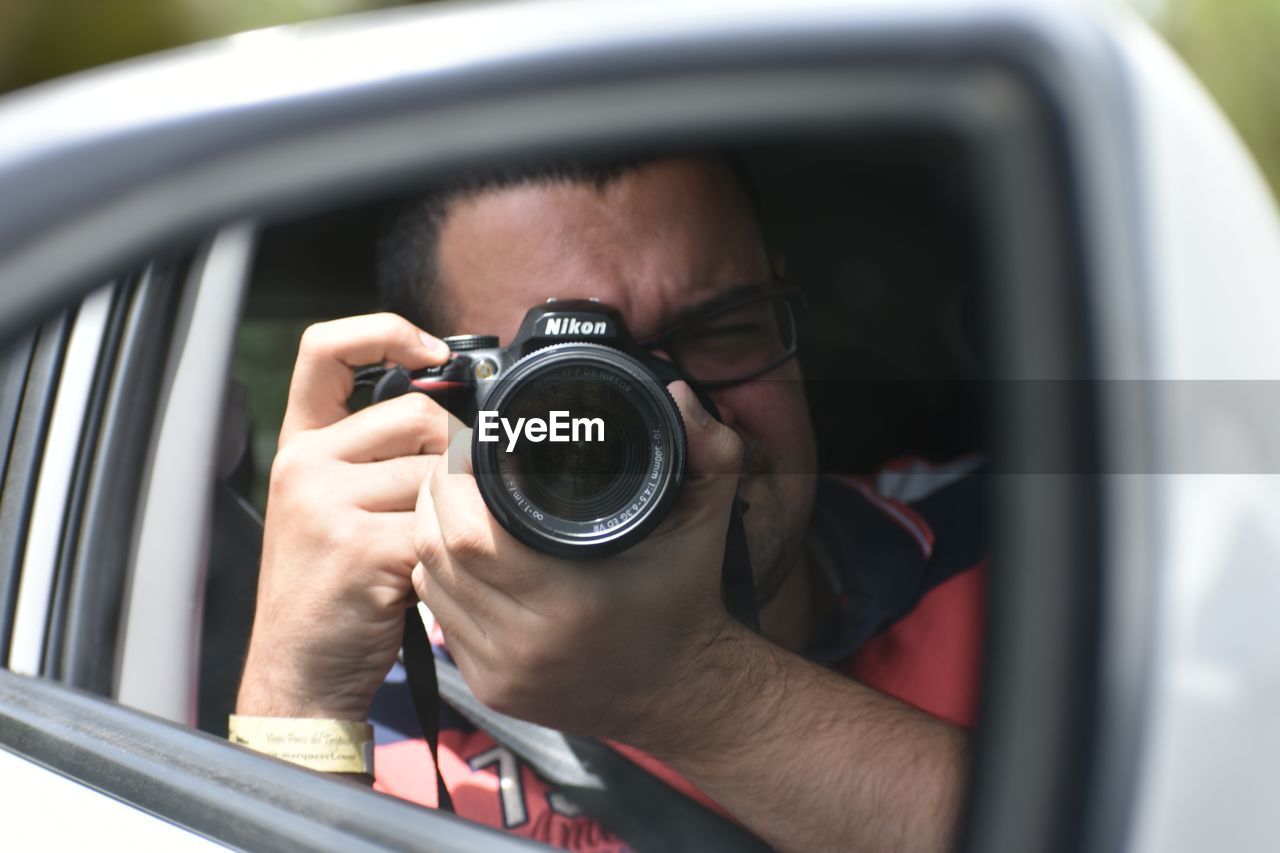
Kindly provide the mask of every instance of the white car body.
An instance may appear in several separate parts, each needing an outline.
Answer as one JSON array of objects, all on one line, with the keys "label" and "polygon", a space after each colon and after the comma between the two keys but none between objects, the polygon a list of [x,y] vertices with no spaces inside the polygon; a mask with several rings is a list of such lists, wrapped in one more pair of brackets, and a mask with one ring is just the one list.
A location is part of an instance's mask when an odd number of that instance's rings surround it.
[{"label": "white car body", "polygon": [[[1103,535],[1096,722],[1086,779],[1070,783],[1081,808],[1078,848],[1143,853],[1280,849],[1280,812],[1272,807],[1271,767],[1280,761],[1280,643],[1265,610],[1280,590],[1280,407],[1266,385],[1280,377],[1280,216],[1258,168],[1199,84],[1133,13],[1109,5],[971,0],[867,2],[708,2],[561,2],[419,9],[250,33],[49,83],[0,100],[0,317],[14,330],[178,235],[222,227],[192,276],[166,373],[126,591],[112,699],[179,724],[193,723],[209,500],[190,484],[210,481],[216,453],[220,380],[227,372],[258,210],[352,191],[415,168],[444,169],[464,156],[501,156],[506,121],[526,145],[574,137],[563,116],[608,128],[599,139],[653,138],[712,121],[702,110],[715,73],[750,81],[725,90],[721,106],[747,129],[754,99],[776,97],[769,121],[814,126],[836,91],[869,122],[924,109],[1000,148],[1007,141],[993,134],[1022,98],[998,72],[906,85],[849,87],[751,66],[659,81],[654,68],[663,45],[714,45],[749,57],[771,43],[844,43],[850,58],[897,50],[935,57],[958,45],[991,45],[1036,67],[1060,120],[1080,223],[1089,291],[1082,295],[1095,373],[1103,465],[1094,480]],[[254,844],[167,814],[107,787],[71,789],[33,759],[1,754],[8,833],[53,846],[103,833],[145,832],[165,847]],[[32,513],[6,666],[28,677],[41,674],[62,524],[89,394],[89,371],[68,371],[55,400]],[[976,825],[991,849],[1018,849],[1053,806],[1002,816],[998,804],[1028,778],[1009,740],[980,755]],[[1030,739],[1055,702],[1053,692],[993,693],[986,725]],[[574,85],[535,85],[527,98],[502,92],[474,105],[449,93],[510,69],[557,67]],[[100,294],[81,306],[70,339],[70,364],[92,359],[108,321],[108,297]],[[588,69],[601,55],[632,56],[650,77],[609,80],[611,99],[591,96]],[[1030,645],[995,652],[1009,678],[1045,677]],[[303,134],[310,112],[352,108],[369,95],[368,114]],[[1011,380],[1072,380],[1055,363],[1026,361],[1009,368]],[[1043,222],[1002,220],[1010,243],[1039,244]],[[1012,501],[1070,473],[1019,473]],[[632,112],[628,100],[659,92],[670,99],[663,112]],[[1060,618],[1042,609],[1007,615],[1009,629]],[[1026,141],[1006,144],[1010,160],[1039,144],[1030,130]],[[120,140],[133,141],[146,156],[124,157]],[[1025,271],[1011,253],[1005,273],[1015,280]],[[93,172],[98,155],[116,166],[112,175]],[[53,179],[73,162],[78,171],[62,184]]]}]

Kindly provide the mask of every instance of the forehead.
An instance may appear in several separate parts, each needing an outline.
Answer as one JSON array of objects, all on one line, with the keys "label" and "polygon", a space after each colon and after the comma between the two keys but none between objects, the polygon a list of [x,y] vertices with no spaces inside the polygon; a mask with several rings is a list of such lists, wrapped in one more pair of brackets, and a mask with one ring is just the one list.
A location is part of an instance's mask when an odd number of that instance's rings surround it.
[{"label": "forehead", "polygon": [[770,270],[754,213],[733,173],[718,159],[689,158],[658,161],[628,172],[603,185],[563,181],[522,184],[454,200],[441,230],[437,258],[445,310],[451,327],[437,333],[495,333],[508,342],[527,309],[550,298],[597,298],[620,309],[636,337],[651,335],[688,310],[738,285],[766,280]]}]

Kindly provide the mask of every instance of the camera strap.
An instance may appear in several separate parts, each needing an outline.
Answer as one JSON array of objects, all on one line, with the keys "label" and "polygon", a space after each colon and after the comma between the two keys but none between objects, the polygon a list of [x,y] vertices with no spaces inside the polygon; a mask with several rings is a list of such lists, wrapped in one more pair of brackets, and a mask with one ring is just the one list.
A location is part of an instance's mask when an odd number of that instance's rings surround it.
[{"label": "camera strap", "polygon": [[413,607],[406,612],[403,659],[411,696],[435,765],[439,808],[454,811],[438,767],[438,707],[441,700],[524,762],[564,798],[641,853],[677,849],[763,853],[771,848],[743,827],[690,798],[597,739],[572,736],[493,711],[476,699],[455,665],[433,655],[419,610]]},{"label": "camera strap", "polygon": [[743,502],[735,496],[727,531],[722,570],[722,597],[727,610],[738,621],[755,632],[759,633],[759,615],[752,568],[743,518]]},{"label": "camera strap", "polygon": [[418,606],[408,608],[405,614],[402,642],[402,656],[406,674],[406,681],[421,729],[431,755],[437,790],[437,808],[453,813],[454,807],[439,766],[439,704],[440,694],[434,655]]}]

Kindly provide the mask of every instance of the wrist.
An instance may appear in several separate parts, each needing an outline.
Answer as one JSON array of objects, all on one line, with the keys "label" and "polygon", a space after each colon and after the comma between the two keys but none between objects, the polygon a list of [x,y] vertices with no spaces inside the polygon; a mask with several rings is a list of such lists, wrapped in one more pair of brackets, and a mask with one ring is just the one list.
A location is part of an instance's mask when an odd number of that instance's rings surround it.
[{"label": "wrist", "polygon": [[762,728],[773,716],[786,688],[781,649],[729,617],[710,643],[701,648],[681,669],[673,685],[660,700],[662,710],[648,728],[646,735],[633,745],[677,767],[712,765],[725,756],[729,761],[743,746],[757,739]]},{"label": "wrist", "polygon": [[266,660],[255,652],[252,643],[247,657],[235,708],[237,715],[265,717],[313,718],[352,721],[366,720],[372,696],[357,695],[350,691],[326,689],[301,674],[302,668],[288,664],[279,653]]},{"label": "wrist", "polygon": [[329,719],[264,717],[232,714],[228,720],[228,739],[232,742],[285,761],[322,772],[342,774],[357,779],[373,778],[374,734],[372,726],[366,723]]}]

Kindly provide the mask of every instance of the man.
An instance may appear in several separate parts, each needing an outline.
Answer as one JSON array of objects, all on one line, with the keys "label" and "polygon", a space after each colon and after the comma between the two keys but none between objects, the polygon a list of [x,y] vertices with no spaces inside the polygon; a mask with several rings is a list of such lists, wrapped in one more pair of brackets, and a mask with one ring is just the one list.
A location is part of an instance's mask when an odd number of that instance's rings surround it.
[{"label": "man", "polygon": [[[965,548],[935,560],[935,531],[910,505],[880,496],[867,484],[830,491],[814,513],[816,453],[796,361],[712,393],[723,422],[709,418],[684,382],[670,387],[688,428],[688,475],[677,506],[655,533],[619,556],[587,565],[550,558],[516,542],[489,514],[469,472],[453,473],[440,461],[452,434],[444,411],[416,393],[348,414],[355,366],[389,361],[414,369],[443,362],[449,354],[437,338],[395,315],[374,315],[312,326],[302,339],[271,479],[259,597],[237,712],[245,716],[363,721],[399,649],[404,607],[419,598],[430,606],[451,656],[477,697],[495,710],[571,733],[600,737],[720,808],[778,849],[942,850],[949,844],[962,797],[968,737],[957,723],[971,724],[977,577]],[[767,255],[752,205],[734,171],[720,159],[694,157],[510,176],[454,191],[405,220],[423,239],[399,235],[413,280],[399,285],[402,312],[436,333],[497,333],[507,344],[526,310],[550,297],[595,297],[620,309],[636,339],[651,339],[685,318],[774,286],[781,263]],[[719,598],[726,524],[735,490],[749,506],[745,519],[760,605],[760,635],[733,621]],[[476,743],[442,736],[440,769],[465,817],[467,774],[492,771],[474,763]],[[941,614],[929,647],[910,648],[922,635],[897,632],[904,614],[931,608]],[[382,766],[379,787],[409,796],[405,773],[431,774],[424,750],[414,752],[417,770]],[[454,427],[457,459],[465,459],[471,432]],[[876,683],[939,716],[924,713],[867,685]],[[913,592],[886,605],[879,592],[897,586]],[[616,849],[616,840],[602,835],[581,849]],[[841,530],[864,518],[854,542]]]}]

